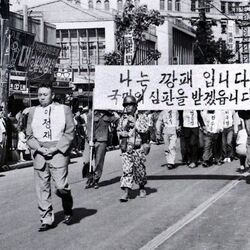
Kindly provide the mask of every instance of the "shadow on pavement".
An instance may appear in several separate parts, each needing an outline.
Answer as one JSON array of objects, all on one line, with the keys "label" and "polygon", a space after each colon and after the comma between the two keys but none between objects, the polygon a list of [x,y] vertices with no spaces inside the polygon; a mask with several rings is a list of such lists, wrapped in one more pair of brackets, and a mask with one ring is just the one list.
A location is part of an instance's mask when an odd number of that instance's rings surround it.
[{"label": "shadow on pavement", "polygon": [[0,174],[0,177],[4,177],[6,175]]},{"label": "shadow on pavement", "polygon": [[250,184],[250,176],[246,176],[245,178],[246,182],[246,184]]},{"label": "shadow on pavement", "polygon": [[119,182],[121,177],[119,176],[116,177],[109,180],[101,181],[99,184],[100,187],[111,185],[115,183]]},{"label": "shadow on pavement", "polygon": [[[97,210],[95,209],[78,208],[74,208],[73,211],[73,217],[71,222],[70,225],[78,223],[80,223],[80,221],[86,217],[91,216],[97,213]],[[60,212],[55,213],[55,226],[56,226],[61,222],[64,220],[64,212],[62,211],[58,211]]]},{"label": "shadow on pavement", "polygon": [[[240,178],[242,176],[238,175],[211,175],[207,174],[197,175],[190,175],[186,174],[188,175],[151,175],[147,176],[147,179],[150,180],[179,180],[184,179],[182,180],[190,179],[194,179],[203,180],[201,179],[207,180],[211,179],[212,180],[235,180]],[[250,180],[249,178],[249,182],[250,184]]]},{"label": "shadow on pavement", "polygon": [[[134,199],[138,196],[139,198],[139,189],[132,189],[130,192],[130,199]],[[145,188],[147,195],[147,196],[151,194],[152,193],[158,192],[157,191],[157,189],[155,188],[145,187]]]},{"label": "shadow on pavement", "polygon": [[[175,165],[173,169],[178,168],[178,167],[187,165],[187,163],[183,162],[184,163],[181,162],[179,163],[175,163]],[[162,164],[161,163],[161,167],[167,167],[168,164],[166,163]]]}]

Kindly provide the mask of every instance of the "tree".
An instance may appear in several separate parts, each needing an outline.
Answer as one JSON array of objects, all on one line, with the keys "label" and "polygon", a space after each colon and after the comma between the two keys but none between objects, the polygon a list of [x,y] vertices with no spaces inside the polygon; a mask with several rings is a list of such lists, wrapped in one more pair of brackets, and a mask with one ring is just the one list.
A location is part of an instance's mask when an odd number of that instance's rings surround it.
[{"label": "tree", "polygon": [[225,63],[229,63],[229,60],[233,58],[233,56],[232,51],[228,49],[226,43],[221,38],[217,41],[214,40],[213,32],[211,27],[216,25],[216,23],[214,22],[208,22],[205,13],[206,12],[202,10],[200,13],[200,18],[198,22],[194,24],[193,25],[197,26],[196,31],[196,41],[194,45],[194,63],[197,64],[202,64]]},{"label": "tree", "polygon": [[200,17],[199,21],[195,25],[197,26],[196,31],[196,41],[194,45],[194,63],[197,64],[211,64],[215,62],[216,47],[216,43],[214,40],[213,31],[212,33],[212,28],[211,28],[213,24],[209,23],[208,22],[206,18],[205,11],[201,11],[200,13]]},{"label": "tree", "polygon": [[[124,60],[125,52],[129,45],[125,35],[131,34],[133,40],[134,48],[134,52],[131,64],[134,65],[138,51],[141,44],[145,39],[145,32],[147,32],[150,26],[153,25],[158,26],[164,24],[164,18],[159,11],[155,10],[148,10],[146,5],[135,6],[131,0],[127,0],[122,12],[117,13],[115,17],[116,29],[115,33],[117,45],[117,50],[113,52],[109,53],[105,55],[105,64],[124,64]],[[160,56],[160,52],[156,50],[152,50],[148,52],[148,56],[147,60],[157,60]]]},{"label": "tree", "polygon": [[221,38],[217,41],[216,42],[216,55],[215,57],[217,61],[218,62],[222,64],[226,64],[230,62],[230,60],[234,58],[235,55],[234,55],[232,50],[228,49],[226,42]]}]

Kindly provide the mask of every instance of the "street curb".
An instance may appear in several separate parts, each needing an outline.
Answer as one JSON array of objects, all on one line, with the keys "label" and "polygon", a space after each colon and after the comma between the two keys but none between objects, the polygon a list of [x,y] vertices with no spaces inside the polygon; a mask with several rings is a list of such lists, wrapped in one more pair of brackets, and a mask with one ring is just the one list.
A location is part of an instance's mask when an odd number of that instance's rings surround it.
[{"label": "street curb", "polygon": [[[5,165],[0,167],[0,172],[4,172],[12,170],[25,168],[33,166],[33,161],[31,160],[27,160],[29,161],[22,162],[18,162],[13,164]],[[107,151],[108,152],[115,151],[119,149],[118,145],[117,147],[112,148],[108,148]],[[70,159],[78,158],[82,157],[82,155],[79,155],[75,156],[71,156]]]},{"label": "street curb", "polygon": [[33,161],[26,161],[24,162],[18,162],[13,164],[1,166],[0,168],[0,172],[10,171],[11,170],[20,169],[33,166]]}]

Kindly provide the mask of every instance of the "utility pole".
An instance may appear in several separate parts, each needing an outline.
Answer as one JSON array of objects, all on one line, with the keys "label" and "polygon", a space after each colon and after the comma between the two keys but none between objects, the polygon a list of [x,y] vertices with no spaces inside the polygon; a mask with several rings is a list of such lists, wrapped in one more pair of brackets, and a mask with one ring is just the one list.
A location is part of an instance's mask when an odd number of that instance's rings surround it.
[{"label": "utility pole", "polygon": [[242,27],[242,37],[236,37],[238,38],[242,38],[242,62],[245,63],[249,63],[249,40],[248,29],[250,24],[249,19],[249,11],[250,6],[249,4],[244,6],[240,6],[238,7],[242,10],[235,13],[242,13],[242,20],[238,20],[238,22],[240,22],[239,26]]},{"label": "utility pole", "polygon": [[8,67],[9,61],[9,54],[10,50],[9,43],[9,1],[7,0],[0,0],[0,31],[0,51],[0,62],[1,66],[0,71],[0,105],[4,105],[6,108],[7,104],[8,87],[9,75]]}]

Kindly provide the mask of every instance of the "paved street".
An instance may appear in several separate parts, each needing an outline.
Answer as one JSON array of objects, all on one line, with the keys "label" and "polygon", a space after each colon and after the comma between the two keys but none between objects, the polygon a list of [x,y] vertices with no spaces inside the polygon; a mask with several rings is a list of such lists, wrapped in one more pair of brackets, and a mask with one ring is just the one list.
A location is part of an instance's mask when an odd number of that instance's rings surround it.
[{"label": "paved street", "polygon": [[182,164],[172,171],[162,166],[164,162],[163,145],[153,145],[147,161],[148,182],[147,187],[148,196],[144,199],[139,198],[137,186],[134,187],[132,198],[128,203],[119,203],[120,194],[119,181],[121,174],[121,166],[120,151],[112,151],[107,153],[103,177],[98,190],[93,189],[85,190],[84,185],[85,181],[81,177],[81,158],[72,159],[69,172],[69,176],[74,200],[74,220],[72,225],[67,226],[62,223],[63,215],[60,201],[54,194],[53,198],[56,220],[56,228],[40,233],[37,230],[40,225],[33,180],[33,168],[26,168],[0,173],[0,211],[2,215],[0,230],[0,249],[105,249],[109,250],[126,249],[173,249],[177,250],[192,249],[203,250],[207,249],[244,250],[250,249],[249,239],[250,235],[250,197],[249,193],[250,187],[247,183],[246,178],[236,172],[238,161],[208,168],[199,167],[191,170]]}]

